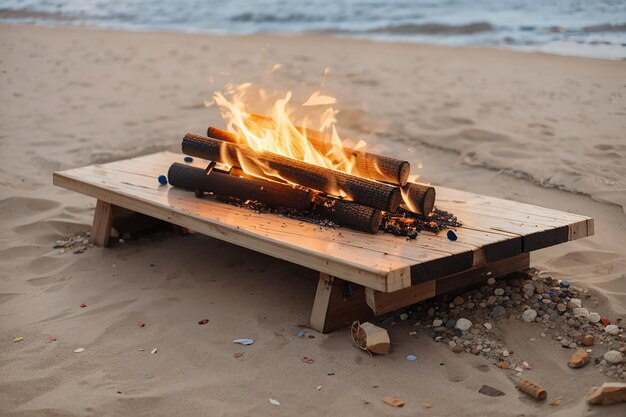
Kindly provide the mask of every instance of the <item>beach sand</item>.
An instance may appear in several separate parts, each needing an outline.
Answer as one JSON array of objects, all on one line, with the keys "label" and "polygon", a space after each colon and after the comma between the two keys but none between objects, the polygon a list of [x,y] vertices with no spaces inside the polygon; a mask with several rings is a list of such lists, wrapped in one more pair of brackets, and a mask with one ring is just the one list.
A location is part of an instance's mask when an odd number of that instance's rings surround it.
[{"label": "beach sand", "polygon": [[[340,133],[367,140],[375,151],[408,159],[422,181],[586,215],[595,218],[595,236],[532,253],[531,266],[588,289],[603,302],[596,310],[614,319],[626,316],[626,212],[626,63],[479,48],[452,48],[307,36],[281,37],[224,37],[167,33],[136,33],[79,28],[0,26],[0,231],[0,414],[18,416],[171,415],[392,415],[535,416],[624,415],[626,407],[590,408],[583,399],[590,386],[609,380],[592,365],[575,371],[565,365],[571,352],[552,339],[539,337],[543,327],[512,317],[497,324],[508,346],[535,366],[527,375],[546,386],[551,399],[562,397],[560,407],[534,401],[517,392],[507,374],[483,357],[452,353],[447,345],[406,335],[414,327],[410,319],[389,327],[394,350],[388,356],[372,357],[353,348],[347,329],[309,339],[295,336],[308,319],[316,282],[316,272],[203,236],[154,236],[75,254],[51,248],[57,239],[89,230],[96,200],[51,185],[53,171],[169,150],[178,151],[184,132],[203,132],[208,124],[223,126],[217,109],[202,104],[227,82],[248,82],[287,89],[303,97],[318,89],[338,97]],[[503,390],[506,396],[493,398],[477,393],[483,383]],[[405,399],[405,407],[395,410],[381,401],[388,394]],[[233,338],[254,338],[252,347],[233,345]],[[414,363],[404,360],[408,353],[418,356]],[[314,364],[301,363],[304,356],[316,359]],[[279,408],[268,403],[269,397],[281,402]],[[271,73],[276,62],[283,68]]]}]

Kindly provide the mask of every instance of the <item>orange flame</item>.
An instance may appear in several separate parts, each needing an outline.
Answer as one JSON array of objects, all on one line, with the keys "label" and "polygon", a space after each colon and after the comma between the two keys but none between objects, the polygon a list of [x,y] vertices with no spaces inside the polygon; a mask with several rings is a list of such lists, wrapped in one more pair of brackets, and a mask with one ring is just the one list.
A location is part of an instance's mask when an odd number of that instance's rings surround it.
[{"label": "orange flame", "polygon": [[[328,106],[321,113],[316,129],[307,129],[306,120],[300,128],[292,122],[290,114],[295,108],[291,105],[292,95],[290,91],[273,102],[268,113],[269,118],[259,117],[248,112],[248,92],[253,84],[247,83],[238,86],[228,85],[225,94],[216,91],[213,98],[214,102],[220,107],[223,118],[227,121],[227,130],[236,134],[241,141],[255,150],[270,152],[319,166],[349,173],[354,173],[354,158],[348,152],[344,152],[344,146],[335,126],[337,111],[330,106],[336,102],[336,98],[315,91],[301,106]],[[245,173],[256,176],[281,178],[278,174],[254,161],[240,161]],[[346,196],[341,190],[337,190],[337,195]],[[314,146],[316,140],[318,145],[322,141],[324,146]],[[261,97],[267,94],[260,89]],[[366,144],[361,141],[358,147],[362,147]]]}]

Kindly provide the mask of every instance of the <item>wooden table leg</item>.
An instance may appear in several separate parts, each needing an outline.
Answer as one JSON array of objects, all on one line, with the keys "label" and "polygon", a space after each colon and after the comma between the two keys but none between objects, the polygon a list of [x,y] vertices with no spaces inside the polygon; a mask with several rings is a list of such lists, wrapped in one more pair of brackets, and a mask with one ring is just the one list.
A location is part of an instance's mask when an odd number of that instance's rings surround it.
[{"label": "wooden table leg", "polygon": [[361,286],[347,282],[324,273],[320,273],[320,276],[315,297],[310,322],[310,327],[315,330],[324,333],[344,327],[348,327],[354,320],[366,321],[373,317],[373,312],[367,304],[365,298],[365,289]]},{"label": "wooden table leg", "polygon": [[95,211],[90,238],[90,242],[103,247],[108,246],[113,219],[113,205],[98,199]]}]

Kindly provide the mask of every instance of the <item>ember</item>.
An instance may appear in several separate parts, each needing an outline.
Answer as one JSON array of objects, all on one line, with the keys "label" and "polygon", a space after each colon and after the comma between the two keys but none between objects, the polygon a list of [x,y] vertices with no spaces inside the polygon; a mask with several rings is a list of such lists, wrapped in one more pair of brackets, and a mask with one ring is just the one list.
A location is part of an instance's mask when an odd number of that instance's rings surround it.
[{"label": "ember", "polygon": [[[272,118],[247,112],[245,94],[250,85],[246,84],[230,90],[230,100],[218,92],[214,97],[228,123],[228,131],[209,126],[206,136],[189,133],[182,140],[183,154],[211,161],[205,169],[175,162],[169,169],[168,180],[171,185],[195,192],[198,198],[209,192],[235,203],[252,207],[260,211],[271,211],[332,227],[339,225],[375,234],[380,230],[413,239],[423,230],[437,232],[446,228],[459,226],[457,219],[451,214],[434,209],[435,189],[427,185],[408,181],[411,165],[406,161],[362,151],[365,142],[359,141],[354,148],[345,147],[335,128],[335,111],[330,107],[323,112],[319,130],[293,125],[286,109],[291,97],[290,93],[275,102],[270,113]],[[329,104],[335,99],[315,93],[303,105]]]}]

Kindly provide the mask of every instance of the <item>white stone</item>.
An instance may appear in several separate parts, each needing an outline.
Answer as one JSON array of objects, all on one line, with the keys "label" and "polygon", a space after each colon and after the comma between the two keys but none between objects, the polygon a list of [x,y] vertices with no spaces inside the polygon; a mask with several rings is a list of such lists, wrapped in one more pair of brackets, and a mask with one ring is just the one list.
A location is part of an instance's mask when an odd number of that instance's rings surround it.
[{"label": "white stone", "polygon": [[616,325],[614,325],[610,324],[612,325],[607,325],[604,329],[605,332],[612,335],[617,335],[619,332],[619,327]]},{"label": "white stone", "polygon": [[608,351],[604,356],[604,359],[609,363],[614,364],[618,364],[622,362],[623,360],[623,355],[621,352],[614,350],[610,350],[612,351]]},{"label": "white stone", "polygon": [[455,327],[456,328],[462,331],[466,331],[470,329],[473,325],[471,321],[465,318],[461,318],[457,320]]},{"label": "white stone", "polygon": [[503,358],[504,357],[508,357],[509,356],[509,352],[506,350],[505,349],[502,353]]},{"label": "white stone", "polygon": [[574,308],[572,312],[574,316],[578,318],[579,317],[583,318],[588,319],[590,314],[588,310],[584,308],[578,307],[579,308]]},{"label": "white stone", "polygon": [[441,319],[434,319],[432,325],[433,327],[437,327],[442,326],[443,322]]},{"label": "white stone", "polygon": [[493,328],[492,324],[488,323],[484,323],[484,327],[488,330],[491,330]]},{"label": "white stone", "polygon": [[404,313],[403,312],[400,316],[401,321],[402,320],[406,320],[408,318],[408,314]]},{"label": "white stone", "polygon": [[496,281],[495,278],[490,278],[487,280],[487,284],[490,285],[494,285]]},{"label": "white stone", "polygon": [[533,309],[528,309],[523,312],[522,317],[523,321],[530,323],[530,322],[534,321],[537,316],[537,311],[536,311]]},{"label": "white stone", "polygon": [[501,296],[505,294],[505,290],[502,288],[497,288],[494,290],[494,294],[497,296]]},{"label": "white stone", "polygon": [[582,303],[580,299],[573,298],[569,301],[574,304],[579,308],[582,307]]},{"label": "white stone", "polygon": [[589,322],[592,323],[596,323],[600,321],[601,317],[598,313],[594,312],[590,312],[589,315]]}]

